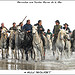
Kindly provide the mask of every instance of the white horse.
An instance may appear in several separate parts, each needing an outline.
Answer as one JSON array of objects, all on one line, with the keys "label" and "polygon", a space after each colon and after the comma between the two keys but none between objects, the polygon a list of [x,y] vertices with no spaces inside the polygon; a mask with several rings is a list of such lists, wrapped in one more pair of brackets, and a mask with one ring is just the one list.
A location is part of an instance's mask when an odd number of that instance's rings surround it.
[{"label": "white horse", "polygon": [[8,53],[9,55],[8,51],[9,53],[9,48],[6,47],[8,47],[7,43],[7,39],[8,35],[7,37],[7,32],[6,28],[3,28],[1,34],[1,45],[2,55],[2,59],[6,58],[4,57],[8,58]]},{"label": "white horse", "polygon": [[65,50],[64,49],[65,45],[64,38],[66,34],[65,30],[61,29],[58,34],[58,37],[55,45],[56,47],[55,56],[57,60],[60,60],[60,56],[63,56],[65,54]]},{"label": "white horse", "polygon": [[52,36],[48,34],[46,35],[47,37],[47,49],[51,50],[50,51],[51,54],[52,51],[52,40],[50,39],[51,37]]},{"label": "white horse", "polygon": [[42,61],[44,58],[44,50],[43,43],[41,39],[40,35],[38,35],[37,28],[37,26],[33,26],[32,28],[33,40],[33,49],[35,53],[35,61],[37,61],[38,51],[40,51],[41,59]]},{"label": "white horse", "polygon": [[12,60],[15,56],[15,34],[14,30],[10,30],[10,32],[9,43],[11,50]]}]

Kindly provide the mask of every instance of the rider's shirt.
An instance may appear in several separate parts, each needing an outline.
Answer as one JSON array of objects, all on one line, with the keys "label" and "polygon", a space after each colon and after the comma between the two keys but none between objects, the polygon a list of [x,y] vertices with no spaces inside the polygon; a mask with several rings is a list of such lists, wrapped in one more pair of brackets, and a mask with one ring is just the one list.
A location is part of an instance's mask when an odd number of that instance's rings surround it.
[{"label": "rider's shirt", "polygon": [[62,30],[62,26],[60,25],[55,25],[53,31],[54,36],[55,35],[59,35],[58,34],[60,30],[61,28]]},{"label": "rider's shirt", "polygon": [[29,31],[29,29],[31,34],[32,32],[32,25],[30,24],[26,24],[24,25],[22,30],[26,29],[25,30],[25,31]]},{"label": "rider's shirt", "polygon": [[16,27],[12,27],[8,30],[12,30],[16,31],[18,29]]},{"label": "rider's shirt", "polygon": [[71,31],[69,27],[66,29],[64,26],[63,28],[66,32],[67,34],[71,33]]}]

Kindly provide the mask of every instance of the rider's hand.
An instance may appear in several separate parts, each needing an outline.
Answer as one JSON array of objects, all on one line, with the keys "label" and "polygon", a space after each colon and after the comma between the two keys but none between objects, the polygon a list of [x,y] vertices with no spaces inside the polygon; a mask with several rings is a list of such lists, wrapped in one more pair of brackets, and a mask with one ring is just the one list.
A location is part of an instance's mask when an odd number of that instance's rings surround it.
[{"label": "rider's hand", "polygon": [[70,35],[72,34],[71,32]]},{"label": "rider's hand", "polygon": [[30,30],[28,31],[27,32],[27,33],[31,31]]},{"label": "rider's hand", "polygon": [[42,30],[42,28],[39,29]]},{"label": "rider's hand", "polygon": [[30,32],[30,31],[31,30],[27,31]]},{"label": "rider's hand", "polygon": [[27,32],[28,34],[28,31]]}]

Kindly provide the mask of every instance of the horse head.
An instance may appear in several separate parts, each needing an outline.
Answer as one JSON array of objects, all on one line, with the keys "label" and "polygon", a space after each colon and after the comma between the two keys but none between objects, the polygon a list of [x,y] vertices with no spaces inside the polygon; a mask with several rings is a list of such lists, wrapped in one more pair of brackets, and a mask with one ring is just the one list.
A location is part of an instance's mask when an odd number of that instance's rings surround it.
[{"label": "horse head", "polygon": [[3,28],[1,33],[5,33],[7,31],[6,28]]},{"label": "horse head", "polygon": [[37,26],[32,26],[32,34],[35,34],[37,31]]},{"label": "horse head", "polygon": [[66,34],[65,30],[61,29],[58,34],[58,36],[60,40],[64,40],[64,38]]},{"label": "horse head", "polygon": [[47,38],[49,41],[51,36],[48,34],[47,35]]}]

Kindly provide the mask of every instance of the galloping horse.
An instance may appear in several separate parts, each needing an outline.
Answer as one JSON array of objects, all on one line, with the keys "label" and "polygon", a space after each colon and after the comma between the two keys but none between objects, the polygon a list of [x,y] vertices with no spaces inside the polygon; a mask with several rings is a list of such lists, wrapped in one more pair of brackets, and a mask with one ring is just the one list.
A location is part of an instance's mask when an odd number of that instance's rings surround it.
[{"label": "galloping horse", "polygon": [[18,59],[20,58],[20,51],[22,55],[22,59],[23,57],[23,53],[25,52],[21,52],[24,50],[21,50],[25,48],[23,47],[24,41],[23,43],[24,39],[24,35],[25,36],[23,32],[20,32],[18,29],[15,33],[15,58]]},{"label": "galloping horse", "polygon": [[37,30],[37,26],[33,26],[32,28],[33,40],[33,48],[35,55],[35,61],[37,61],[38,50],[39,52],[40,50],[41,60],[45,59],[44,58],[44,50],[43,43],[40,36],[38,34]]},{"label": "galloping horse", "polygon": [[51,50],[50,51],[51,54],[52,51],[52,42],[50,38],[52,37],[48,34],[46,35],[47,37],[47,49]]},{"label": "galloping horse", "polygon": [[55,51],[56,59],[59,60],[60,58],[60,54],[61,56],[64,55],[65,51],[64,49],[65,45],[64,38],[66,34],[65,30],[61,29],[58,34],[58,37],[55,45],[56,47],[56,53]]},{"label": "galloping horse", "polygon": [[[28,60],[28,52],[31,51],[31,59],[32,57],[32,47],[33,49],[32,44],[32,39],[30,35],[24,30],[22,30],[21,31],[20,26],[16,29],[18,29],[15,33],[15,49],[16,57],[17,59],[17,55],[18,53],[18,58],[19,60],[19,55],[21,50],[22,60],[24,57],[24,52],[26,56],[26,60]],[[19,52],[19,50],[20,50],[20,51]]]},{"label": "galloping horse", "polygon": [[10,34],[9,41],[9,45],[11,49],[12,58],[13,60],[13,54],[15,58],[15,34],[14,30],[10,30]]},{"label": "galloping horse", "polygon": [[[3,28],[1,33],[1,50],[2,50],[2,59],[4,59],[5,57],[8,58],[8,50],[9,50],[9,44],[8,44],[8,36],[7,36],[7,30],[5,28]],[[5,54],[5,53],[7,53]],[[5,50],[4,50],[5,49]],[[5,56],[6,55],[6,56]]]}]

